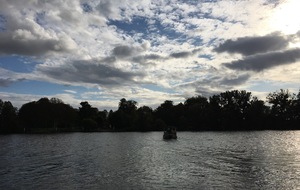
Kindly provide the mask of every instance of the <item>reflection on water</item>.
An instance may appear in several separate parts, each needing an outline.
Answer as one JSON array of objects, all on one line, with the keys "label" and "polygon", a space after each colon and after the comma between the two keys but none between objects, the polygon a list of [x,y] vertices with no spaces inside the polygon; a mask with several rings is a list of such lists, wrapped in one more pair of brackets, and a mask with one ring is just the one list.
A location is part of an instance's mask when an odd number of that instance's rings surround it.
[{"label": "reflection on water", "polygon": [[149,133],[83,133],[36,135],[14,135],[0,136],[1,147],[0,152],[0,189],[130,189],[269,189],[297,189],[300,185],[300,131],[262,131],[258,132],[203,132],[199,133],[185,132],[178,132],[178,140],[162,141],[162,133],[155,132]]}]

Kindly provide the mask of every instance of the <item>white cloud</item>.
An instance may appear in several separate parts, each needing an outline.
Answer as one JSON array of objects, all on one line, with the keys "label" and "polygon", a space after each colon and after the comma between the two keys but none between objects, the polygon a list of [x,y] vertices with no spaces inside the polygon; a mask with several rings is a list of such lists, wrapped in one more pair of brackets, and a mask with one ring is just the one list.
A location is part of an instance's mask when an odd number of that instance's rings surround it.
[{"label": "white cloud", "polygon": [[[289,78],[277,68],[265,71],[260,75],[252,72],[242,71],[233,71],[229,68],[224,67],[221,63],[230,63],[236,60],[242,59],[242,55],[233,55],[217,53],[212,50],[228,40],[245,39],[255,36],[262,36],[274,32],[274,27],[269,23],[273,15],[280,6],[281,0],[275,4],[260,0],[196,1],[168,1],[96,0],[92,1],[80,0],[27,1],[26,3],[16,0],[2,0],[0,4],[0,40],[0,55],[22,55],[37,59],[39,63],[32,73],[23,74],[1,69],[0,85],[7,86],[15,82],[25,79],[46,81],[54,83],[78,86],[102,88],[101,94],[85,93],[81,97],[89,99],[101,107],[112,107],[117,105],[118,98],[135,99],[142,104],[157,105],[167,99],[179,101],[188,95],[193,95],[200,93],[207,95],[225,90],[237,88],[251,88],[251,81],[253,77],[258,77],[262,80],[266,78],[270,78],[275,81],[288,81],[293,84],[299,81],[299,72],[295,63],[286,67],[289,72]],[[68,99],[72,104],[79,101],[72,96],[76,93],[68,90],[59,96]],[[144,19],[148,26],[138,28],[136,33],[129,33],[138,26],[134,23],[136,18]],[[151,90],[143,86],[152,84],[162,90]],[[96,95],[102,97],[101,104],[94,99]],[[298,41],[293,44],[294,48],[298,48],[299,38],[295,37]],[[113,21],[118,24],[112,26]]]}]

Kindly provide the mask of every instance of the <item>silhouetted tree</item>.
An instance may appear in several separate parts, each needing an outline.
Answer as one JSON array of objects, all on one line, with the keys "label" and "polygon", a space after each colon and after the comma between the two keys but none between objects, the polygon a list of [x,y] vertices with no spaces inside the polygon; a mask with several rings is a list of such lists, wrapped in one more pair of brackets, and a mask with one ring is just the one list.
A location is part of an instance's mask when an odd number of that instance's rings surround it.
[{"label": "silhouetted tree", "polygon": [[152,108],[151,108],[147,106],[143,106],[137,109],[137,124],[138,130],[143,131],[147,131],[156,130],[154,126],[155,126],[153,112]]},{"label": "silhouetted tree", "polygon": [[79,114],[82,119],[95,119],[97,115],[98,111],[98,109],[93,107],[86,101],[84,102],[82,102],[80,103],[81,107],[79,109]]},{"label": "silhouetted tree", "polygon": [[299,91],[295,98],[292,102],[291,112],[292,116],[293,123],[292,124],[295,129],[300,129],[300,89]]},{"label": "silhouetted tree", "polygon": [[260,100],[259,101],[257,97],[252,97],[254,98],[250,101],[250,105],[246,111],[246,129],[251,130],[249,129],[254,129],[258,130],[267,129],[268,125],[267,123],[267,119],[269,116],[269,111],[270,113],[269,107],[265,105],[264,101]]},{"label": "silhouetted tree", "polygon": [[117,109],[126,113],[130,113],[136,111],[137,109],[137,102],[133,100],[127,100],[124,98],[122,98],[119,103],[119,108]]},{"label": "silhouetted tree", "polygon": [[214,95],[210,97],[209,98],[208,115],[209,125],[211,130],[225,130],[224,126],[222,124],[222,118],[221,101],[220,95]]},{"label": "silhouetted tree", "polygon": [[287,90],[280,89],[280,91],[277,91],[269,94],[267,97],[268,102],[271,104],[271,108],[272,120],[274,126],[279,129],[285,129],[290,124],[293,117],[292,111],[293,103],[296,99],[294,94],[291,93]]},{"label": "silhouetted tree", "polygon": [[71,128],[75,127],[77,120],[77,115],[75,110],[71,106],[64,104],[61,100],[57,99],[55,101],[51,101],[47,98],[42,98],[36,102],[35,101],[24,104],[20,109],[18,115],[23,127],[27,128],[27,131],[33,128],[52,128],[52,131],[57,131],[61,129],[66,129],[70,130]]},{"label": "silhouetted tree", "polygon": [[187,125],[191,126],[191,129],[196,130],[202,130],[207,129],[209,124],[208,117],[208,105],[209,105],[208,101],[206,97],[198,96],[194,97],[192,97],[187,99],[184,104],[185,108],[185,112],[186,124]]},{"label": "silhouetted tree", "polygon": [[81,119],[81,124],[83,131],[95,131],[98,127],[97,118],[98,120],[98,109],[93,107],[86,101],[80,103],[81,107],[79,109],[79,115]]},{"label": "silhouetted tree", "polygon": [[245,117],[246,111],[250,105],[251,96],[251,92],[247,92],[243,90],[242,91],[236,90],[232,90],[234,91],[227,91],[219,94],[221,95],[214,98],[219,98],[218,102],[221,109],[221,124],[227,129],[232,129],[237,130],[244,126],[245,122]]},{"label": "silhouetted tree", "polygon": [[127,130],[131,131],[133,130],[137,130],[137,111],[136,113],[137,107],[137,102],[132,100],[127,100],[124,98],[122,98],[119,103],[118,111],[111,113],[109,119],[113,128],[119,130]]},{"label": "silhouetted tree", "polygon": [[14,132],[18,132],[17,125],[17,108],[13,107],[13,106],[10,101],[5,101],[4,103],[1,99],[0,101],[0,132],[7,132],[5,133]]},{"label": "silhouetted tree", "polygon": [[4,102],[0,99],[0,132],[20,132],[24,129],[28,132],[72,131],[98,131],[102,129],[106,129],[120,131],[141,131],[162,130],[168,126],[174,126],[181,130],[242,130],[283,129],[300,129],[300,90],[296,96],[287,90],[281,90],[268,94],[267,99],[270,106],[265,105],[264,101],[252,96],[250,92],[236,90],[228,91],[207,98],[202,96],[198,96],[187,98],[184,104],[180,103],[176,105],[170,100],[165,101],[153,111],[149,106],[137,107],[137,101],[131,100],[121,99],[117,110],[108,112],[106,110],[100,111],[96,108],[92,107],[88,102],[81,102],[79,109],[75,109],[68,105],[58,98],[41,98],[40,100],[27,103],[22,106],[19,111],[9,102]]},{"label": "silhouetted tree", "polygon": [[104,111],[99,111],[97,115],[96,121],[98,125],[98,127],[105,129],[108,129],[109,125],[108,120],[108,114],[107,110],[102,110]]},{"label": "silhouetted tree", "polygon": [[52,98],[48,101],[52,104],[64,104],[64,103],[61,99],[53,97],[54,98]]},{"label": "silhouetted tree", "polygon": [[166,125],[171,126],[177,126],[178,124],[177,122],[176,124],[174,109],[173,101],[167,100],[159,106],[155,111],[155,115],[157,118],[162,120]]},{"label": "silhouetted tree", "polygon": [[187,120],[185,114],[186,109],[185,108],[184,104],[180,103],[176,105],[175,105],[173,109],[174,111],[174,122],[177,123],[173,125],[178,128],[176,129],[178,130],[186,130],[188,129],[186,125]]}]

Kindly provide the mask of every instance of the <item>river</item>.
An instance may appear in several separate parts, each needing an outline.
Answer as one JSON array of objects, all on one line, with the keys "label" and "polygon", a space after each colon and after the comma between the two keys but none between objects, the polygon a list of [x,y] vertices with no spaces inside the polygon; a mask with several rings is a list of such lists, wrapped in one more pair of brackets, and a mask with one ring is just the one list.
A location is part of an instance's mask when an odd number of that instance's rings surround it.
[{"label": "river", "polygon": [[178,132],[178,140],[163,140],[161,132],[140,133],[136,132],[110,133],[81,133],[47,134],[0,135],[0,189],[104,189],[295,189],[300,188],[300,131],[256,131],[252,132]]}]

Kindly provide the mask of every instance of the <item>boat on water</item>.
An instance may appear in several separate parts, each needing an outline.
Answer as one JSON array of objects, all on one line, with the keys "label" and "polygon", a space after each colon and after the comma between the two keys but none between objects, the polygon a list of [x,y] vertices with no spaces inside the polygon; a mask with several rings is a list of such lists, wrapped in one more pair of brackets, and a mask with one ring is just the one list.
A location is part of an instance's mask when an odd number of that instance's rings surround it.
[{"label": "boat on water", "polygon": [[177,137],[176,128],[174,127],[168,127],[164,132],[163,139],[177,139]]}]

